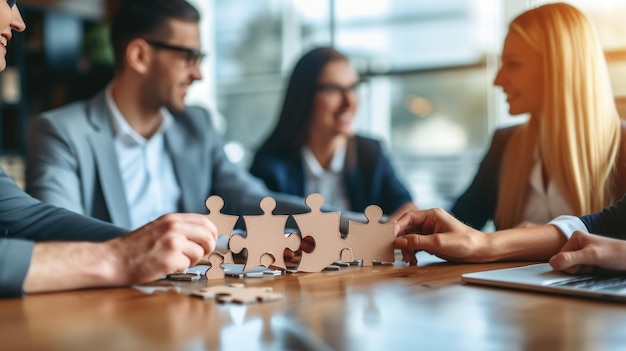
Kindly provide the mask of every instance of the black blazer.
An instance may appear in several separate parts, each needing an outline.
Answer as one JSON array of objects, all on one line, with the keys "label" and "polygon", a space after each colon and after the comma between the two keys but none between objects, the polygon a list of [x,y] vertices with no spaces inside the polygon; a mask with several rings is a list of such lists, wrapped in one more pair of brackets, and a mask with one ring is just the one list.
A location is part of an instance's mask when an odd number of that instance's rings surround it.
[{"label": "black blazer", "polygon": [[513,132],[518,126],[496,130],[493,136],[491,144],[488,151],[484,157],[474,178],[471,184],[467,189],[457,200],[450,212],[458,219],[464,223],[476,229],[480,229],[485,226],[486,222],[493,219],[496,209],[498,196],[500,167],[504,151],[511,137]]},{"label": "black blazer", "polygon": [[[344,184],[351,206],[350,211],[363,212],[368,205],[375,204],[381,207],[385,214],[390,214],[406,203],[412,201],[410,194],[396,176],[389,159],[384,153],[380,141],[360,136],[356,136],[349,141],[344,168]],[[255,176],[263,180],[270,190],[305,197],[305,177],[303,160],[299,152],[293,157],[257,151],[249,171]]]}]

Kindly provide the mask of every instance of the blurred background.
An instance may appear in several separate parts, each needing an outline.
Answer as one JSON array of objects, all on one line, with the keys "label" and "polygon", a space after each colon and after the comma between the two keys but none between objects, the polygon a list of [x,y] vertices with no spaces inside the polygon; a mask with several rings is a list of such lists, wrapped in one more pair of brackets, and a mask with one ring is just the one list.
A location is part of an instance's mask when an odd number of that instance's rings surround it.
[{"label": "blurred background", "polygon": [[[276,122],[286,78],[297,58],[315,45],[332,45],[348,55],[367,82],[359,88],[360,105],[355,127],[360,133],[383,139],[398,173],[421,207],[448,207],[470,182],[496,128],[523,122],[524,116],[508,116],[504,95],[492,85],[499,62],[499,54],[509,21],[522,11],[550,1],[507,0],[188,0],[201,11],[203,49],[211,54],[202,67],[204,80],[193,85],[187,103],[207,107],[226,141],[226,151],[232,161],[247,169],[254,151]],[[39,112],[92,96],[106,85],[111,76],[112,54],[108,44],[108,18],[119,0],[19,0],[28,27],[26,32],[15,35],[9,50],[9,69],[0,74],[0,163],[21,186],[23,180],[24,131],[30,117]],[[626,4],[624,0],[567,1],[587,13],[595,24],[605,49],[620,113],[626,115]]]}]

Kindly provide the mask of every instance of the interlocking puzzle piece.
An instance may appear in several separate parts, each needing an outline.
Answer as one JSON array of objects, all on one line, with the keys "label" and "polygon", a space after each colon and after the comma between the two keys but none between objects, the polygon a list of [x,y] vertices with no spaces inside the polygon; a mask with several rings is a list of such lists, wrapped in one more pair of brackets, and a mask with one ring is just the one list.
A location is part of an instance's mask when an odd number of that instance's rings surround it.
[{"label": "interlocking puzzle piece", "polygon": [[295,234],[285,236],[284,231],[288,215],[273,215],[272,212],[276,205],[275,200],[269,196],[261,200],[260,206],[263,211],[263,215],[249,216],[243,216],[246,226],[247,235],[245,238],[241,236],[232,236],[230,240],[230,250],[234,253],[240,253],[245,247],[247,250],[247,257],[244,271],[256,266],[260,265],[267,267],[273,266],[284,270],[286,267],[284,260],[284,249],[288,248],[293,251],[299,248],[301,241],[299,236]]},{"label": "interlocking puzzle piece", "polygon": [[[207,216],[215,225],[218,231],[218,235],[230,238],[239,216],[222,214],[221,211],[224,205],[224,200],[219,196],[213,195],[208,197],[205,204],[210,213]],[[219,252],[223,257],[225,263],[234,263],[231,251]],[[210,261],[209,255],[204,256],[203,260]]]},{"label": "interlocking puzzle piece", "polygon": [[210,268],[205,272],[206,278],[210,280],[215,279],[222,279],[225,277],[225,273],[223,267],[221,266],[224,261],[224,257],[218,253],[213,252],[209,257],[209,260],[211,264]]},{"label": "interlocking puzzle piece", "polygon": [[[373,261],[382,262],[394,262],[394,243],[395,239],[394,230],[394,226],[395,222],[387,223],[380,223],[382,212],[381,208],[375,205],[370,205],[365,210],[365,215],[369,222],[365,224],[350,221],[349,226],[348,235],[345,239],[346,243],[345,247],[350,248],[353,259],[362,259],[362,266],[371,266]],[[342,261],[348,258],[349,254],[344,250],[342,253]]]},{"label": "interlocking puzzle piece", "polygon": [[206,300],[215,298],[219,303],[229,303],[248,304],[258,302],[267,302],[276,301],[282,299],[284,295],[277,293],[273,293],[273,289],[269,287],[265,287],[249,288],[245,287],[241,284],[232,284],[229,286],[219,286],[203,288],[191,294],[194,296],[200,297]]},{"label": "interlocking puzzle piece", "polygon": [[305,201],[306,205],[312,210],[309,213],[294,215],[293,216],[300,230],[302,239],[310,235],[315,241],[315,248],[311,253],[303,252],[297,270],[305,272],[320,272],[336,261],[340,260],[340,253],[342,249],[346,247],[346,243],[342,238],[339,230],[340,212],[321,212],[321,208],[324,202],[324,198],[321,194],[313,193],[308,196]]}]

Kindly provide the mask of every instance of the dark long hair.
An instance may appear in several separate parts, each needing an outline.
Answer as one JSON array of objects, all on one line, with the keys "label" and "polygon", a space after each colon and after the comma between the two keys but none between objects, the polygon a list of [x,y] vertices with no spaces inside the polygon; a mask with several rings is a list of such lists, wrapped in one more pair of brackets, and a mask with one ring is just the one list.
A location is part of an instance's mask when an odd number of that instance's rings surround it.
[{"label": "dark long hair", "polygon": [[125,53],[127,45],[134,39],[150,35],[162,38],[168,38],[171,33],[171,29],[168,23],[169,20],[177,20],[198,23],[200,18],[199,12],[190,4],[185,0],[122,0],[119,6],[116,10],[111,21],[111,31],[110,35],[114,53],[116,70],[122,69],[125,59]]},{"label": "dark long hair", "polygon": [[307,138],[307,131],[312,115],[313,103],[317,88],[319,77],[328,63],[335,61],[348,61],[347,57],[332,47],[318,47],[304,54],[295,65],[289,79],[278,121],[274,129],[262,144],[258,150],[278,155],[292,156],[298,155]]}]

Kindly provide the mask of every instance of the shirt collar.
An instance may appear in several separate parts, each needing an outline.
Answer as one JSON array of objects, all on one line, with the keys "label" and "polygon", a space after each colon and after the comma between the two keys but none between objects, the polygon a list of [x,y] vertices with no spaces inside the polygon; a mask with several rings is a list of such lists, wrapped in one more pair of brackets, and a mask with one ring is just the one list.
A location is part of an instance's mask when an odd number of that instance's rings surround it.
[{"label": "shirt collar", "polygon": [[[106,102],[112,117],[113,128],[116,138],[117,138],[131,144],[140,145],[147,144],[148,140],[133,130],[121,113],[112,97],[112,85],[109,85],[106,90],[105,93]],[[163,134],[166,129],[170,127],[173,122],[173,116],[166,108],[162,107],[160,111],[163,117],[163,121],[155,133],[153,137]]]},{"label": "shirt collar", "polygon": [[304,162],[313,175],[319,177],[325,172],[337,173],[341,173],[343,170],[345,162],[346,150],[346,145],[344,144],[337,148],[334,154],[330,164],[329,170],[325,170],[320,164],[308,146],[303,146],[302,150],[302,154]]}]

